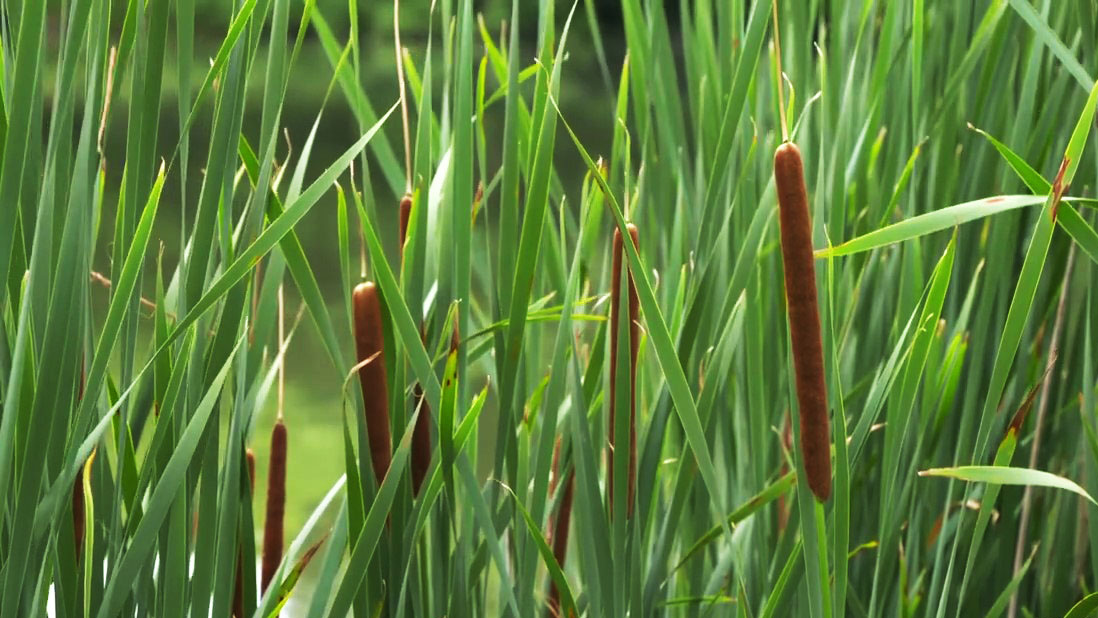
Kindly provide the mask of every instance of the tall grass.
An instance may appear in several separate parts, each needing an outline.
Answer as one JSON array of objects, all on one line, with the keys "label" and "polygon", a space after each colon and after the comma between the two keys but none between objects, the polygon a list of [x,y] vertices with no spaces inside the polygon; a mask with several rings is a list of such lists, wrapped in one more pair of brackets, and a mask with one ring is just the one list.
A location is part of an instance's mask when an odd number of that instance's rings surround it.
[{"label": "tall grass", "polygon": [[[365,22],[374,4],[279,0],[236,0],[207,55],[194,1],[12,0],[0,4],[0,402],[0,616],[537,616],[1084,616],[1098,605],[1098,395],[1095,201],[1098,13],[1090,0],[744,2],[620,0],[621,31],[602,21],[595,0],[484,3],[511,17],[500,25],[478,18],[472,0],[437,0],[403,21],[394,3],[394,38]],[[342,455],[345,472],[259,568],[247,449],[261,444],[280,371],[292,386],[305,363],[278,326],[283,285],[308,316],[297,336],[322,351],[307,363],[336,382],[342,432],[321,450]],[[804,413],[785,277],[818,303],[825,401],[784,441],[787,412]],[[771,154],[784,141],[782,117],[800,150],[808,225],[797,273],[787,273]],[[292,101],[319,71],[304,58],[319,57],[327,86],[308,135],[282,135]],[[333,154],[320,146],[325,111],[350,110]],[[311,475],[312,454],[294,443],[285,473]],[[386,71],[403,98],[380,98],[364,76]],[[295,406],[292,419],[294,440],[314,410]],[[802,472],[829,459],[828,483]],[[636,294],[610,294],[625,270]],[[320,226],[325,248],[305,242],[308,226]],[[635,423],[612,423],[615,411],[635,410]]]}]

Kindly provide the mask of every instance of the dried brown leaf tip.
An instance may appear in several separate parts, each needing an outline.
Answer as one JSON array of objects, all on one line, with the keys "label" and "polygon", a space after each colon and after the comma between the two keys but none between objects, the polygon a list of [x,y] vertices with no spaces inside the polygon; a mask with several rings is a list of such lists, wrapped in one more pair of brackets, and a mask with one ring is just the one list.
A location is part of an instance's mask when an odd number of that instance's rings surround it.
[{"label": "dried brown leaf tip", "polygon": [[387,377],[385,360],[380,297],[376,285],[369,281],[357,285],[353,292],[353,317],[357,359],[360,364],[373,357],[371,361],[364,364],[358,370],[362,394],[372,466],[378,483],[382,482],[388,470],[391,459],[391,434],[388,405]]},{"label": "dried brown leaf tip", "polygon": [[450,353],[454,353],[457,352],[460,345],[461,339],[459,325],[458,315],[455,311],[453,327],[451,334],[450,345]]},{"label": "dried brown leaf tip", "polygon": [[482,181],[478,181],[474,196],[472,207],[472,223],[475,225],[482,204],[484,193],[484,186]]},{"label": "dried brown leaf tip", "polygon": [[1056,359],[1055,357],[1050,360],[1042,376],[1032,387],[1012,418],[1007,431],[1009,435],[1012,431],[1016,437],[1020,432],[1025,420],[1033,406],[1041,385],[1053,368]]},{"label": "dried brown leaf tip", "polygon": [[[610,365],[609,464],[608,483],[610,504],[613,504],[614,475],[613,456],[615,444],[615,426],[618,409],[618,395],[615,377],[618,360],[618,342],[620,322],[620,304],[622,292],[622,267],[625,262],[623,240],[620,228],[615,228],[612,242],[612,261],[610,309]],[[629,443],[627,493],[627,517],[632,517],[635,494],[636,449],[636,373],[640,334],[639,323],[639,299],[631,272],[627,277],[628,294],[629,346],[630,355],[629,372],[630,405],[628,410],[629,432]],[[630,222],[626,227],[634,247],[639,248],[638,229]]]},{"label": "dried brown leaf tip", "polygon": [[1052,221],[1055,222],[1057,216],[1058,208],[1062,198],[1068,187],[1064,182],[1065,175],[1070,162],[1070,158],[1065,156],[1062,161],[1059,169],[1052,186],[1053,196],[1053,201],[1051,207],[1051,213]]},{"label": "dried brown leaf tip", "polygon": [[774,174],[778,200],[785,289],[801,430],[800,435],[802,455],[808,484],[819,501],[827,501],[831,491],[830,432],[813,252],[811,227],[802,158],[798,148],[790,141],[778,146],[774,159]]},{"label": "dried brown leaf tip", "polygon": [[411,194],[405,194],[402,198],[399,205],[399,246],[402,258],[404,249],[407,239],[407,234],[413,202]]}]

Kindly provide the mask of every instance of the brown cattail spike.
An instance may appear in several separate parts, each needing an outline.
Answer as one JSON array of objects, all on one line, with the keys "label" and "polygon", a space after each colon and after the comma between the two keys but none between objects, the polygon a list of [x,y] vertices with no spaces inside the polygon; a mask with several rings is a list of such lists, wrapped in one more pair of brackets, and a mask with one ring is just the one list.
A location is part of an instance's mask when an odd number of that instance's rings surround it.
[{"label": "brown cattail spike", "polygon": [[802,159],[798,148],[791,142],[785,142],[777,149],[774,159],[774,173],[779,205],[781,240],[788,317],[791,337],[797,399],[799,408],[801,448],[807,482],[818,500],[825,501],[830,497],[831,483],[829,421],[813,253],[812,236]]},{"label": "brown cattail spike", "polygon": [[[620,320],[619,311],[621,295],[621,275],[623,260],[623,239],[620,229],[615,229],[612,244],[612,255],[610,329],[610,404],[609,427],[610,454],[609,473],[609,489],[610,503],[613,504],[614,475],[613,470],[613,455],[615,443],[615,418],[617,413],[616,370],[618,359],[618,337]],[[632,517],[635,491],[636,449],[636,372],[639,341],[639,300],[632,275],[628,274],[628,310],[630,345],[629,381],[630,393],[629,426],[629,444],[627,494],[627,517]],[[637,228],[631,223],[626,226],[635,248],[639,246]]]},{"label": "brown cattail spike", "polygon": [[287,456],[287,430],[283,421],[279,418],[272,427],[270,465],[268,473],[267,498],[262,555],[261,578],[261,591],[265,591],[273,579],[282,558],[283,551]]},{"label": "brown cattail spike", "polygon": [[238,543],[237,561],[236,565],[232,614],[232,618],[244,618],[243,601],[243,552]]},{"label": "brown cattail spike", "polygon": [[387,382],[382,325],[381,306],[378,289],[373,282],[365,282],[356,286],[353,292],[353,307],[354,331],[358,363],[374,357],[371,361],[360,368],[359,372],[371,458],[376,480],[380,485],[388,470],[391,458],[391,434],[388,404]]},{"label": "brown cattail spike", "polygon": [[[243,547],[238,545],[238,552],[235,576],[234,598],[233,605],[233,615],[239,618],[243,618],[244,614],[243,605],[243,570],[244,558]],[[250,497],[254,495],[255,485],[255,456],[252,448],[247,448],[245,452],[245,460],[247,467],[249,482],[248,488]]]},{"label": "brown cattail spike", "polygon": [[[571,512],[573,499],[575,474],[573,469],[569,474],[562,489],[563,493],[551,540],[554,557],[562,569],[565,563]],[[550,583],[550,592],[547,602],[550,617],[561,617],[560,609],[559,592],[554,582]]]},{"label": "brown cattail spike", "polygon": [[407,238],[407,232],[409,224],[412,206],[412,198],[410,194],[405,194],[400,201],[399,210],[399,247],[402,257]]},{"label": "brown cattail spike", "polygon": [[431,442],[430,429],[431,409],[425,397],[421,386],[417,383],[414,388],[414,405],[419,409],[419,413],[412,438],[410,463],[414,495],[418,496],[420,488],[430,467],[431,457]]}]

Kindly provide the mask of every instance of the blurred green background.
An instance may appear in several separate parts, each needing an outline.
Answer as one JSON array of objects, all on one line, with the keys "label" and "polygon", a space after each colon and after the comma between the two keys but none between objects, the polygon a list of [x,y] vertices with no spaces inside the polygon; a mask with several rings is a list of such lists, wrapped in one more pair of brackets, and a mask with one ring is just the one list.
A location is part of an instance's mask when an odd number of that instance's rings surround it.
[{"label": "blurred green background", "polygon": [[[286,361],[285,417],[289,435],[286,538],[292,539],[331,485],[343,472],[340,387],[344,377],[332,368],[309,317],[304,318],[294,337]],[[573,18],[560,102],[564,114],[594,153],[608,151],[611,136],[613,100],[608,79],[617,79],[625,48],[618,1],[598,0],[591,4],[605,47],[609,74],[600,68],[583,3],[578,4]],[[318,114],[322,112],[306,177],[306,184],[358,138],[358,125],[338,85],[323,102],[334,72],[311,24],[298,59],[293,67],[281,119],[286,138],[276,156],[281,163],[288,155],[293,166]],[[393,7],[390,0],[358,0],[361,81],[375,109],[386,110],[398,97],[393,34]],[[350,328],[342,311],[336,238],[335,191],[325,196],[296,228],[339,328],[345,329],[350,350]],[[166,185],[153,242],[161,243],[165,265],[179,259],[180,224],[191,225],[203,173],[192,164],[183,201],[177,173],[172,174]],[[228,28],[233,2],[226,0],[196,0],[195,59],[197,68],[213,57]],[[177,102],[179,80],[175,68],[176,49],[173,22],[167,51],[157,153],[167,158],[178,139]],[[106,139],[108,187],[119,188],[123,169],[110,161],[124,161],[129,84],[125,81],[116,87]],[[430,2],[426,0],[401,1],[401,43],[421,67],[429,37]],[[257,456],[257,518],[261,518],[271,428],[277,403],[273,392],[256,424],[250,446]],[[379,168],[373,167],[373,202],[383,227],[391,257],[395,255],[398,197],[386,188]],[[266,33],[250,77],[244,132],[253,144],[258,143],[266,40]],[[535,63],[537,1],[520,0],[520,42],[525,66]],[[317,0],[316,7],[342,44],[346,44],[350,28],[348,0]],[[475,3],[475,11],[498,45],[504,22],[510,17],[510,0],[488,0]],[[557,148],[555,165],[569,196],[576,196],[585,166],[570,148]],[[107,195],[95,267],[101,273],[110,273],[111,220],[118,195]],[[502,104],[487,110],[488,161],[497,161],[502,134]],[[190,147],[194,160],[203,160],[210,131],[211,109],[205,109],[192,130]],[[383,129],[399,157],[403,156],[401,126],[395,115]],[[286,297],[287,321],[296,313],[300,299],[287,274]],[[434,55],[441,54],[441,18],[436,7],[434,14]],[[155,261],[149,260],[143,295],[150,296],[155,277]],[[304,3],[295,2],[290,34],[295,36]],[[100,311],[105,309],[107,288],[95,290]],[[484,221],[496,221],[495,213],[478,221],[476,234],[486,234]],[[205,73],[191,74],[191,94],[199,87]],[[484,51],[479,37],[474,39],[476,64]],[[115,0],[114,12],[124,14],[126,0]],[[558,7],[558,20],[564,22],[569,6]],[[445,85],[438,81],[433,90],[441,100]],[[489,213],[498,207],[494,200],[484,205]],[[489,71],[488,89],[498,88]]]}]

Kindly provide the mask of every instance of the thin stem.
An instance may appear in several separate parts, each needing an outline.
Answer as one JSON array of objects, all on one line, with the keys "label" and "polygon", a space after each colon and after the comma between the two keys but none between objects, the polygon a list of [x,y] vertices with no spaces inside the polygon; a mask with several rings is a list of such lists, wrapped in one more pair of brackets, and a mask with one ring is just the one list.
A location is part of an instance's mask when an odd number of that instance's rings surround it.
[{"label": "thin stem", "polygon": [[784,101],[783,75],[781,60],[780,31],[780,26],[778,16],[778,0],[774,0],[772,5],[773,15],[773,34],[776,60],[778,72],[778,84],[777,82],[780,123],[782,132],[783,143],[789,141],[789,134]]},{"label": "thin stem", "polygon": [[406,189],[407,195],[412,193],[412,174],[409,120],[403,64],[402,46],[400,40],[399,15],[399,0],[394,0],[394,38],[398,84],[402,118],[405,155]]},{"label": "thin stem", "polygon": [[103,143],[104,135],[113,97],[114,75],[116,66],[117,54],[117,48],[113,45],[110,49],[108,65],[108,72],[106,82],[106,90],[104,98],[104,104],[100,119],[100,123],[97,136],[97,151],[102,157],[103,153]]},{"label": "thin stem", "polygon": [[[1053,375],[1052,366],[1055,362],[1059,352],[1059,341],[1063,325],[1067,297],[1075,252],[1075,245],[1071,244],[1065,267],[1061,294],[1058,303],[1049,349],[1047,365],[1041,388],[1041,397],[1036,415],[1033,441],[1028,464],[1028,468],[1035,469],[1041,443],[1043,422],[1048,407],[1049,395]],[[1027,541],[1027,529],[1032,500],[1032,485],[1026,485],[1022,501],[1017,544],[1015,550],[1012,572],[1012,577],[1016,575],[1020,569],[1024,558],[1024,547]],[[1011,595],[1007,618],[1014,618],[1017,614],[1017,588]]]},{"label": "thin stem", "polygon": [[278,291],[278,342],[280,350],[282,350],[282,358],[279,363],[278,382],[277,417],[278,421],[282,421],[284,417],[285,375],[285,367],[286,357],[283,348],[285,344],[285,327],[284,304],[283,285],[280,284]]}]

